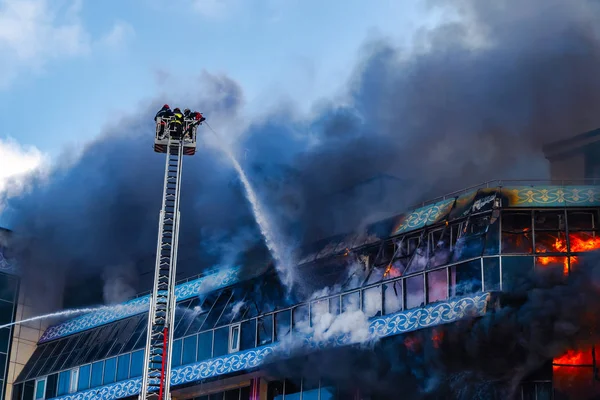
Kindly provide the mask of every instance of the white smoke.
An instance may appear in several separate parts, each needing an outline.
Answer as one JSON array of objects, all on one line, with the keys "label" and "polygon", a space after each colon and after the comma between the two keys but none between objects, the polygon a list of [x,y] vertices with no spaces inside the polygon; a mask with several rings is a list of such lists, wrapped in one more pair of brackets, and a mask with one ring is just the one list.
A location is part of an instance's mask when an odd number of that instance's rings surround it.
[{"label": "white smoke", "polygon": [[121,303],[130,299],[136,295],[136,291],[133,284],[137,278],[134,265],[129,264],[124,264],[120,265],[106,267],[103,272],[103,278],[104,282],[103,291],[103,297],[105,304],[116,304]]}]

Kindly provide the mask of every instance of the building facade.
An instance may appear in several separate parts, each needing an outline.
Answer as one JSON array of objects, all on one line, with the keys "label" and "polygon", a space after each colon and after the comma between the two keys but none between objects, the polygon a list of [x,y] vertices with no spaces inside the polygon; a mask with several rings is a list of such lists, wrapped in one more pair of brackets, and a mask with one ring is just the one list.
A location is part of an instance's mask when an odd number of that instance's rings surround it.
[{"label": "building facade", "polygon": [[[348,347],[368,339],[382,341],[404,340],[412,334],[488,313],[495,307],[495,294],[510,290],[520,278],[537,269],[555,269],[566,275],[576,267],[584,253],[600,248],[600,187],[593,185],[531,185],[496,182],[424,204],[404,214],[371,225],[362,233],[328,238],[303,249],[298,256],[298,273],[311,275],[308,295],[290,300],[271,266],[249,271],[239,267],[222,270],[177,285],[177,308],[172,357],[172,399],[235,399],[270,400],[351,398],[342,387],[302,373],[287,377],[273,371],[272,366],[294,357],[289,351],[291,343],[315,354]],[[44,331],[33,353],[16,378],[12,400],[67,399],[135,399],[140,389],[149,295],[133,299],[114,308],[83,315],[50,327]],[[552,361],[535,377],[526,379],[521,386],[523,399],[573,398],[570,393],[576,386],[571,370],[577,370],[589,393],[598,393],[594,349]],[[357,312],[365,317],[365,328],[361,333],[333,329],[330,321]]]}]

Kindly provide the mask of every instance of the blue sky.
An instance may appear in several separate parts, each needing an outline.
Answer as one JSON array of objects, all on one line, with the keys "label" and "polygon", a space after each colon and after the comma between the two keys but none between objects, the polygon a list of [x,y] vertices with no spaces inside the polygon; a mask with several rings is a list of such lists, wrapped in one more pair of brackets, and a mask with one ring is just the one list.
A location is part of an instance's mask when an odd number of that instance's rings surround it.
[{"label": "blue sky", "polygon": [[[115,113],[134,113],[140,102],[182,85],[205,69],[213,73],[225,73],[240,83],[244,90],[249,108],[258,107],[252,99],[283,95],[304,105],[339,88],[351,72],[361,44],[372,35],[403,37],[413,31],[418,13],[416,1],[393,0],[368,2],[356,0],[315,1],[309,0],[130,0],[75,1],[69,0],[0,0],[0,18],[21,19],[12,33],[6,32],[10,27],[0,28],[0,49],[6,49],[17,58],[0,68],[0,108],[18,110],[27,120],[4,114],[0,137],[14,137],[21,145],[34,145],[42,151],[53,154],[70,144],[80,144],[99,134],[104,123]],[[172,78],[161,85],[159,77],[167,74]],[[21,58],[18,53],[30,49],[31,55]],[[40,12],[18,10],[38,8]]]}]

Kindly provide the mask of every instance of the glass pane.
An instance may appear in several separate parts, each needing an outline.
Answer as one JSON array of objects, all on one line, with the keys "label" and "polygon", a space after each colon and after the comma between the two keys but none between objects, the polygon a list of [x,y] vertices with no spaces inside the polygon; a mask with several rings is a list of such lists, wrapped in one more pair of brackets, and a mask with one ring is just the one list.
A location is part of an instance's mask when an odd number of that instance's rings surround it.
[{"label": "glass pane", "polygon": [[273,341],[273,314],[266,316],[258,319],[258,345],[260,346],[272,343]]},{"label": "glass pane", "polygon": [[130,378],[137,377],[142,375],[143,366],[144,350],[140,350],[133,353],[132,353],[131,357],[130,374]]},{"label": "glass pane", "polygon": [[597,213],[594,211],[568,211],[567,214],[569,230],[571,231],[588,230],[598,229]]},{"label": "glass pane", "polygon": [[105,362],[104,375],[103,380],[103,384],[107,384],[115,382],[116,374],[116,367],[117,359],[113,357],[114,358],[107,359]]},{"label": "glass pane", "polygon": [[536,269],[553,270],[566,276],[569,274],[569,264],[568,257],[558,256],[546,256],[542,257],[536,257],[535,266]]},{"label": "glass pane", "polygon": [[102,378],[104,362],[100,361],[92,364],[91,383],[91,387],[97,387],[102,385]]},{"label": "glass pane", "polygon": [[301,389],[300,382],[296,382],[289,380],[285,380],[284,388],[285,396],[285,400],[300,400],[301,393]]},{"label": "glass pane", "polygon": [[183,339],[183,348],[182,365],[185,365],[193,363],[196,361],[197,351],[197,336],[193,336],[187,337]]},{"label": "glass pane", "polygon": [[362,309],[366,316],[368,318],[381,315],[382,301],[381,293],[381,289],[380,285],[375,287],[369,288],[362,291],[362,299],[363,305]]},{"label": "glass pane", "polygon": [[[49,399],[57,396],[58,376],[58,374],[54,373],[56,374],[49,375],[46,379],[46,391],[45,395],[46,399]],[[73,380],[73,375],[72,378]]]},{"label": "glass pane", "polygon": [[531,221],[532,217],[530,212],[503,212],[501,220],[502,226],[502,253],[531,253],[533,249],[531,230]]},{"label": "glass pane", "polygon": [[36,381],[32,380],[24,383],[23,395],[23,399],[30,399],[34,397],[35,387],[35,382]]},{"label": "glass pane", "polygon": [[251,319],[253,320],[246,321],[241,324],[241,337],[240,350],[245,350],[257,347],[256,346],[256,319]]},{"label": "glass pane", "polygon": [[[117,366],[117,381],[122,381],[128,379],[129,373],[129,367],[131,356],[131,354],[125,354],[118,357]],[[175,347],[175,343],[174,342],[173,347],[174,348]]]},{"label": "glass pane", "polygon": [[9,323],[13,321],[13,315],[14,303],[5,301],[4,300],[0,300],[0,324],[5,324]]},{"label": "glass pane", "polygon": [[352,292],[354,293],[347,294],[342,296],[342,312],[347,312],[356,311],[360,309],[360,292]]},{"label": "glass pane", "polygon": [[536,233],[540,230],[551,230],[549,231],[564,230],[565,228],[565,216],[564,211],[534,211],[534,225]]},{"label": "glass pane", "polygon": [[182,339],[178,339],[173,341],[172,351],[171,358],[171,365],[172,367],[176,367],[182,365],[182,351],[183,343]]},{"label": "glass pane", "polygon": [[340,312],[341,296],[337,296],[329,299],[329,313],[330,313],[335,316],[335,315],[339,315]]},{"label": "glass pane", "polygon": [[58,379],[57,395],[59,396],[63,395],[68,394],[69,390],[71,374],[69,373],[72,371],[64,371],[59,374]]},{"label": "glass pane", "polygon": [[500,237],[499,228],[500,222],[499,224],[500,219],[498,218],[494,221],[493,213],[491,223],[488,227],[487,233],[485,239],[485,244],[484,255],[494,255],[499,254],[500,244]]},{"label": "glass pane", "polygon": [[500,260],[497,256],[492,258],[483,258],[484,276],[484,285],[483,290],[488,291],[500,291]]},{"label": "glass pane", "polygon": [[290,334],[291,324],[291,310],[285,310],[275,314],[276,332],[276,336],[275,341],[279,341],[285,337]]},{"label": "glass pane", "polygon": [[514,290],[522,284],[522,279],[530,274],[533,270],[534,266],[532,257],[526,256],[505,256],[501,258],[502,272],[502,290],[507,291]]},{"label": "glass pane", "polygon": [[35,397],[36,400],[40,399],[44,399],[45,393],[46,381],[44,380],[40,380],[36,382]]},{"label": "glass pane", "polygon": [[397,312],[402,309],[402,281],[394,281],[396,282],[387,283],[383,285],[384,307],[383,314],[389,314]]},{"label": "glass pane", "polygon": [[321,319],[324,315],[329,313],[329,302],[326,298],[326,300],[316,301],[311,303],[311,325],[318,324]]},{"label": "glass pane", "polygon": [[306,332],[310,329],[309,312],[308,306],[304,305],[303,306],[299,306],[292,309],[293,327],[294,332]]},{"label": "glass pane", "polygon": [[230,347],[229,351],[231,352],[235,352],[239,351],[240,343],[240,325],[235,325],[230,327]]},{"label": "glass pane", "polygon": [[213,357],[216,357],[228,354],[229,332],[229,327],[222,327],[224,328],[219,328],[214,331],[214,338]]},{"label": "glass pane", "polygon": [[425,301],[424,290],[424,278],[422,274],[417,276],[411,277],[406,279],[406,309],[409,309],[417,307],[422,307]]},{"label": "glass pane", "polygon": [[0,274],[0,299],[9,301],[13,302],[17,299],[15,298],[17,287],[17,278],[6,274]]},{"label": "glass pane", "polygon": [[447,269],[442,269],[428,273],[427,277],[428,293],[428,303],[431,303],[448,299],[448,288]]},{"label": "glass pane", "polygon": [[475,293],[482,290],[481,260],[475,260],[469,262],[451,267],[450,271],[451,275],[451,296],[461,296]]},{"label": "glass pane", "polygon": [[198,339],[198,346],[197,361],[201,361],[209,359],[212,357],[213,335],[213,331],[208,331],[199,334]]},{"label": "glass pane", "polygon": [[77,389],[79,391],[85,390],[90,388],[90,381],[91,365],[87,365],[81,366],[79,369],[79,373]]}]

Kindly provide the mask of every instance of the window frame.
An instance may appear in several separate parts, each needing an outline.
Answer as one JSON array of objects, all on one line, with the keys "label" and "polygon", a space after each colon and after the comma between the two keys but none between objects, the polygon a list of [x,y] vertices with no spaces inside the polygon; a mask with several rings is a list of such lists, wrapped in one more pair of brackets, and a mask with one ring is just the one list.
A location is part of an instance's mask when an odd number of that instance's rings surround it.
[{"label": "window frame", "polygon": [[[34,396],[33,399],[36,400],[44,400],[46,399],[47,381],[48,376],[43,376],[45,377],[37,378],[35,380]],[[42,392],[42,397],[37,397],[38,393],[38,386],[40,382],[44,382]]]},{"label": "window frame", "polygon": [[[228,353],[234,353],[240,351],[241,328],[241,324],[239,323],[237,324],[230,325],[229,333],[228,348]],[[237,335],[233,335],[235,331],[237,331]],[[233,342],[235,338],[236,343],[233,343]]]}]

